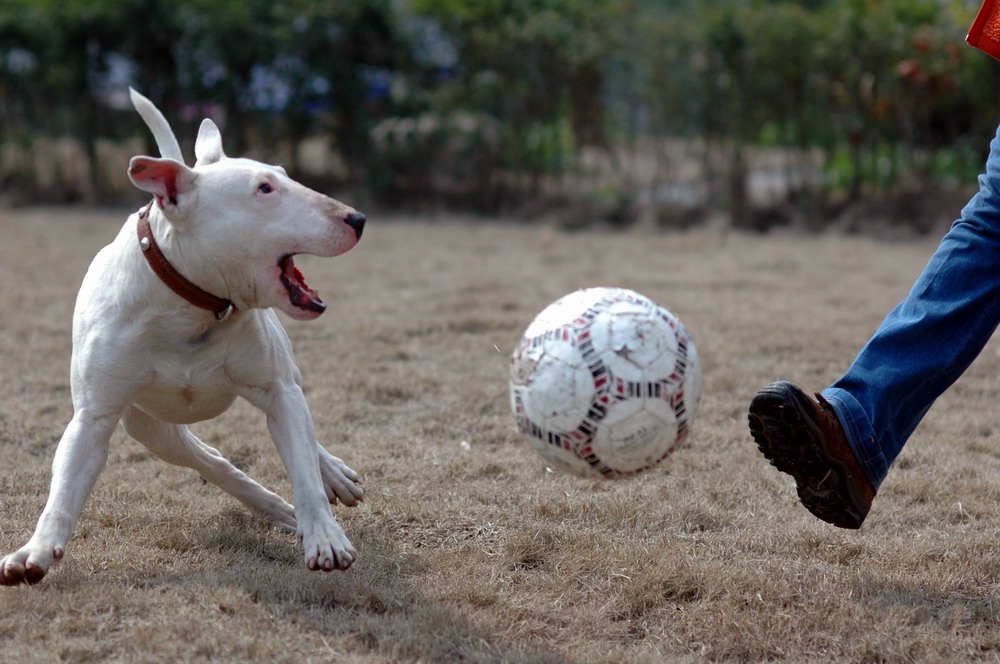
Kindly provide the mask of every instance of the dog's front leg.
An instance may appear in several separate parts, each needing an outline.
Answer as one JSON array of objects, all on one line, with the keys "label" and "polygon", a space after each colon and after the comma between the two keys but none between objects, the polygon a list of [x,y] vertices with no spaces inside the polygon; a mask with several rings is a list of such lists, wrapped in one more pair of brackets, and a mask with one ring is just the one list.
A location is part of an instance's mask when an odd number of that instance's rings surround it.
[{"label": "dog's front leg", "polygon": [[260,406],[267,415],[268,427],[293,484],[295,513],[299,535],[303,544],[305,561],[309,570],[347,570],[357,557],[357,553],[344,532],[331,513],[321,474],[319,453],[310,412],[302,390],[295,382],[290,381],[268,391],[268,397]]},{"label": "dog's front leg", "polygon": [[118,421],[118,416],[94,416],[83,410],[78,410],[65,431],[58,445],[52,467],[52,477],[48,499],[33,535],[24,546],[0,560],[0,585],[15,585],[21,583],[36,583],[44,577],[54,562],[62,558],[82,508],[107,460],[109,439]]}]

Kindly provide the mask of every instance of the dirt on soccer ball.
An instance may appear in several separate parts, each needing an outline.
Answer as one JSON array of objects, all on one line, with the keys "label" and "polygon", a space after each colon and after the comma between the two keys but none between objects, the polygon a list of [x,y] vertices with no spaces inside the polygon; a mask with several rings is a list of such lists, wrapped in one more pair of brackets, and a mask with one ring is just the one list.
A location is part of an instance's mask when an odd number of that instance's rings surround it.
[{"label": "dirt on soccer ball", "polygon": [[[188,470],[165,465],[120,432],[63,560],[38,587],[0,588],[0,659],[12,661],[527,662],[557,663],[750,661],[959,662],[991,660],[1000,649],[1000,418],[996,411],[1000,357],[995,342],[932,410],[899,459],[860,532],[840,531],[813,519],[797,502],[793,484],[761,458],[746,429],[746,405],[762,383],[786,377],[818,390],[841,373],[886,313],[904,295],[936,244],[934,240],[894,244],[854,238],[739,235],[707,231],[660,235],[651,231],[561,233],[550,228],[467,219],[385,219],[373,214],[360,246],[340,258],[302,260],[330,308],[316,322],[288,322],[321,441],[363,474],[368,499],[359,509],[334,508],[361,556],[349,573],[322,575],[305,570],[295,537],[280,533]],[[535,314],[566,292],[597,284],[626,286],[668,306],[694,334],[703,362],[705,389],[689,443],[659,467],[624,482],[589,481],[550,471],[515,428],[508,401],[509,357]],[[54,447],[71,415],[68,374],[72,301],[90,259],[119,229],[126,213],[70,210],[0,211],[0,550],[9,551],[27,539],[45,501]],[[288,498],[291,490],[261,415],[239,402],[231,412],[193,429],[253,477]]]}]

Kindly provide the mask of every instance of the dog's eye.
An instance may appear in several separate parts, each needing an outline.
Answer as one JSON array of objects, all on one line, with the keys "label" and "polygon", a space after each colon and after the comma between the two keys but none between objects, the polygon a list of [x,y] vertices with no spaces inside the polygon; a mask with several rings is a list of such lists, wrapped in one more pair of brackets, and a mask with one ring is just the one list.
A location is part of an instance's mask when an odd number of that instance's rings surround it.
[{"label": "dog's eye", "polygon": [[274,190],[272,186],[268,183],[264,182],[258,186],[258,190],[260,193],[267,194],[272,193]]}]

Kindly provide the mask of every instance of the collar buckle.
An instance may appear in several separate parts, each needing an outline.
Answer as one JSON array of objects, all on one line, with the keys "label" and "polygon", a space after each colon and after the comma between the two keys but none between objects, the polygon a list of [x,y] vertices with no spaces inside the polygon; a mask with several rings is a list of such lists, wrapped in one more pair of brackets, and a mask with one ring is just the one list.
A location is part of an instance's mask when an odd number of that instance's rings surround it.
[{"label": "collar buckle", "polygon": [[219,323],[225,322],[231,315],[235,311],[235,306],[231,301],[224,310],[215,313],[214,315],[216,319]]}]

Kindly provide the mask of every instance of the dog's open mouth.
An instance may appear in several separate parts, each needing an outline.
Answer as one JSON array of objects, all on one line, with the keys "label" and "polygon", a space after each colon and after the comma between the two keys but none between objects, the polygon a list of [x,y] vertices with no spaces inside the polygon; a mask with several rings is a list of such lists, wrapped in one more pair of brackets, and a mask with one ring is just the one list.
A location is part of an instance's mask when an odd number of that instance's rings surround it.
[{"label": "dog's open mouth", "polygon": [[290,301],[294,306],[314,312],[321,313],[325,311],[326,305],[320,297],[317,291],[309,287],[302,273],[294,263],[292,253],[282,257],[277,263],[280,270],[280,280],[288,292]]}]

